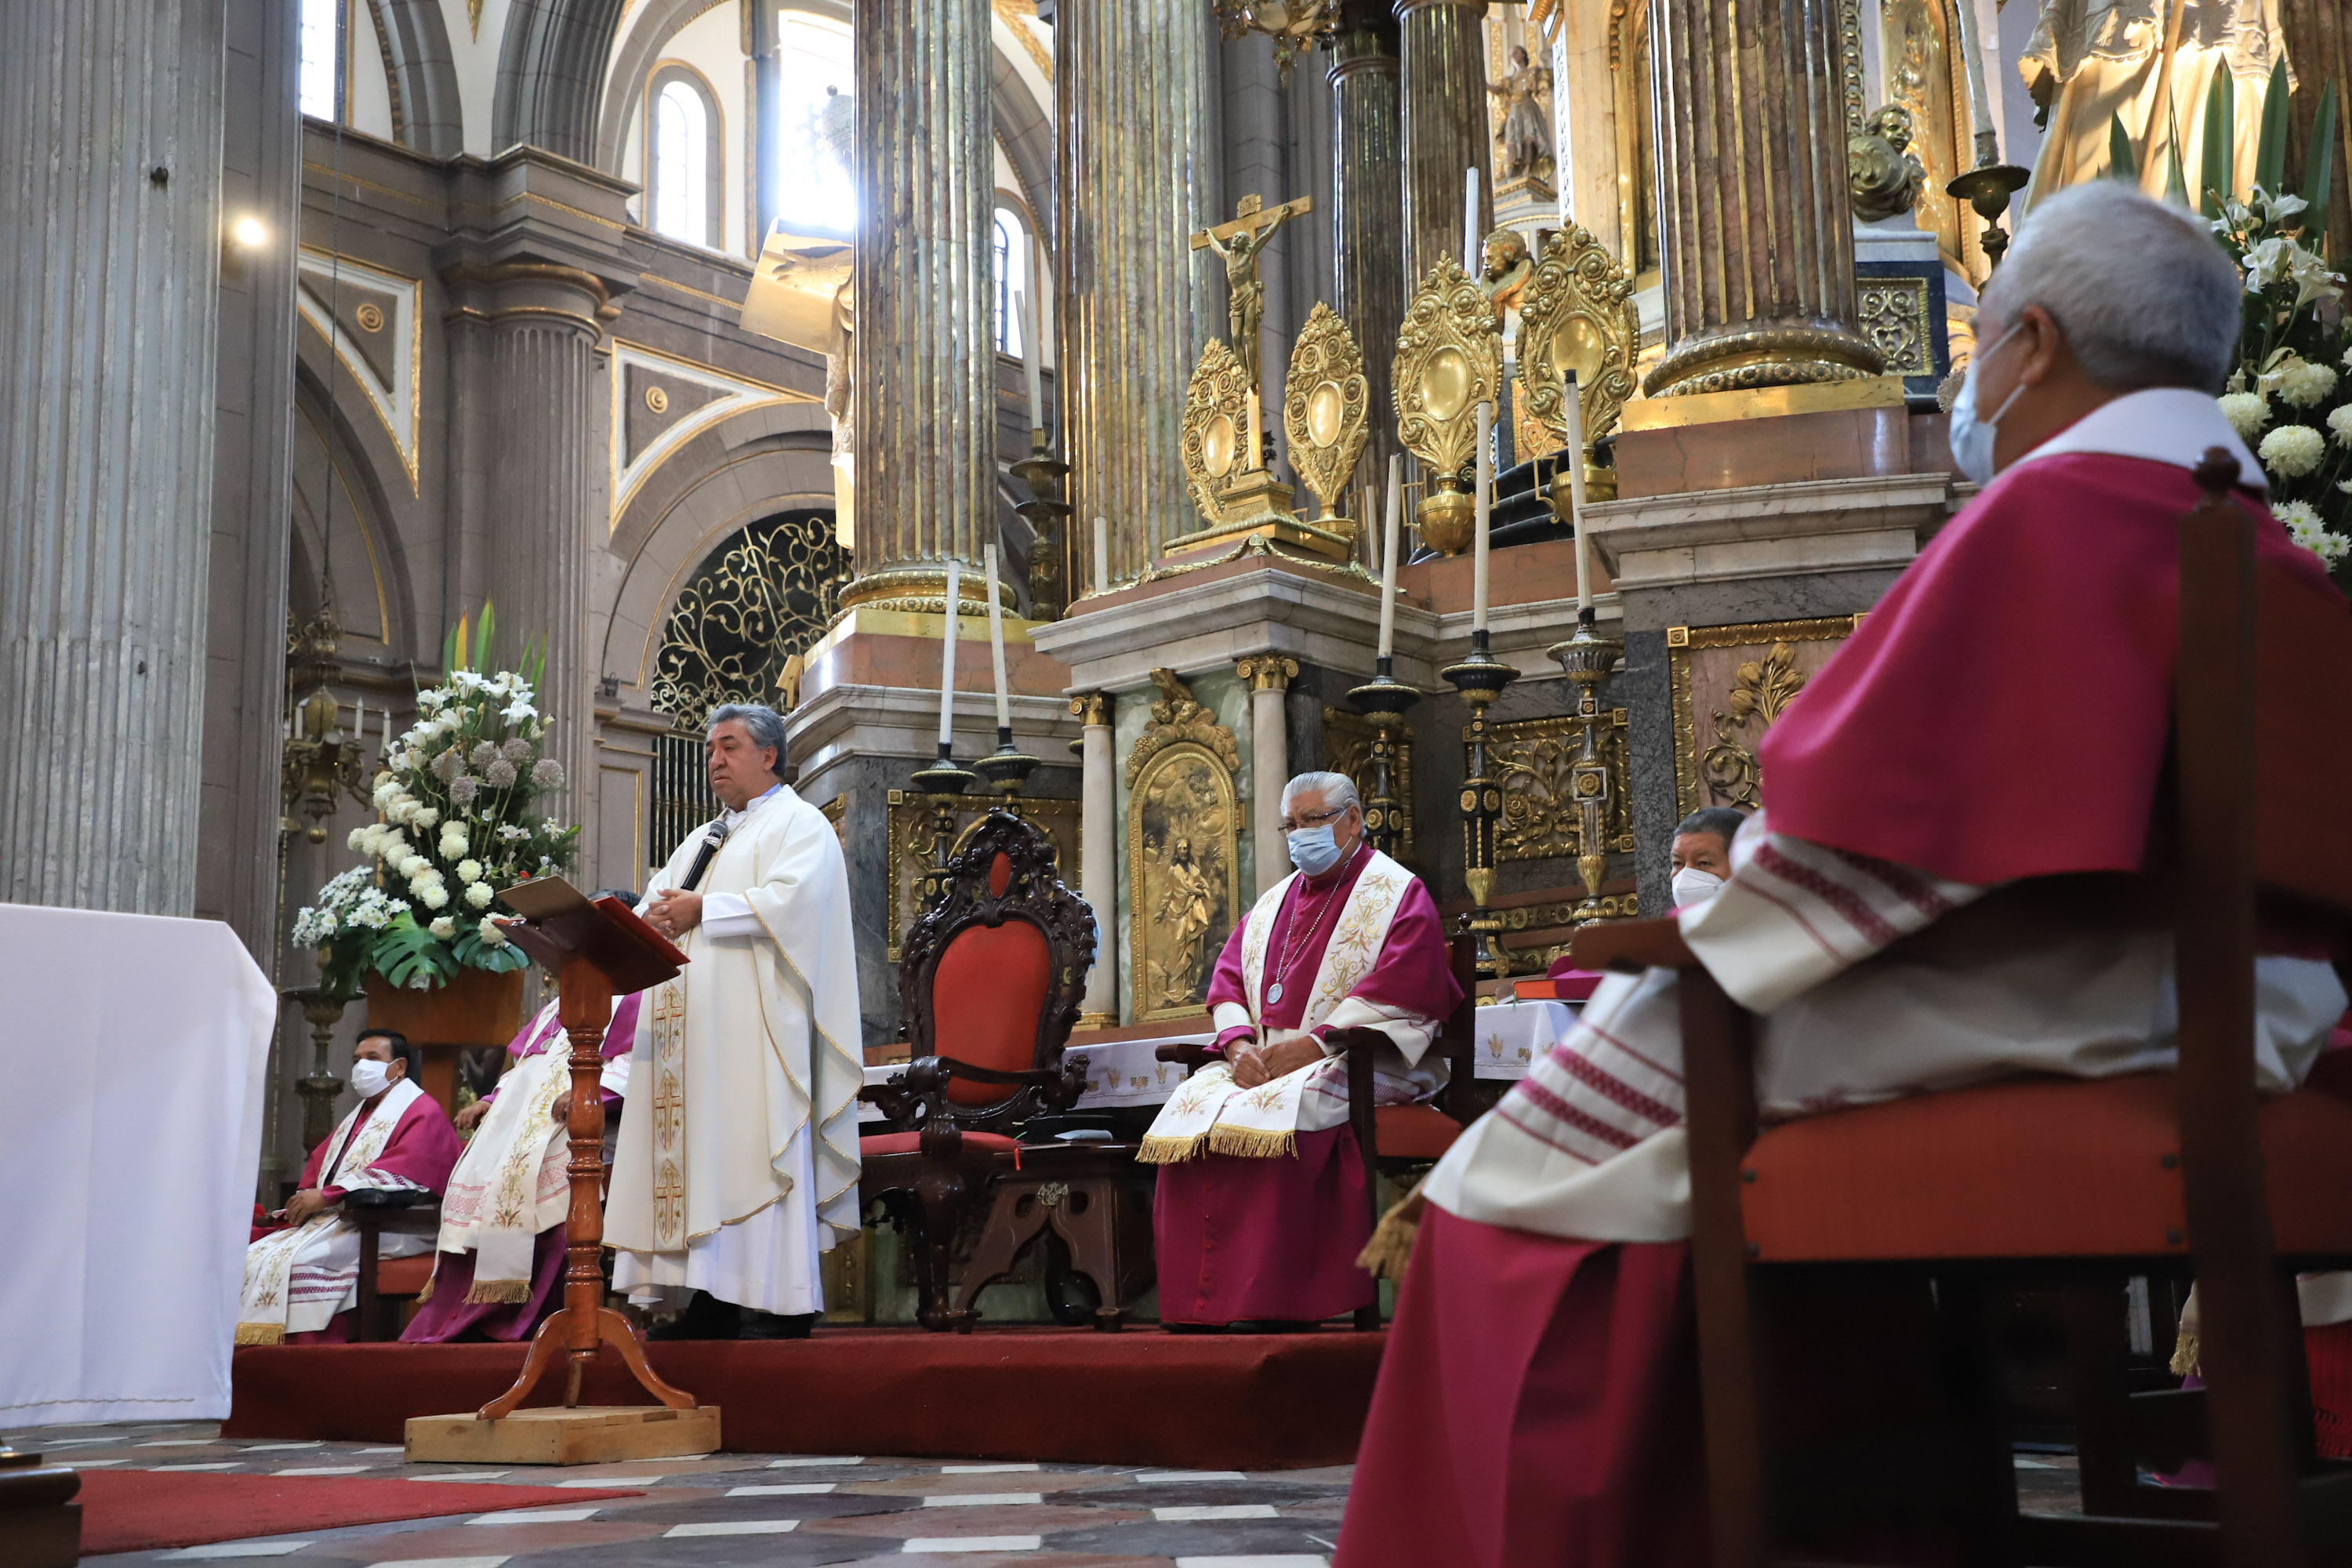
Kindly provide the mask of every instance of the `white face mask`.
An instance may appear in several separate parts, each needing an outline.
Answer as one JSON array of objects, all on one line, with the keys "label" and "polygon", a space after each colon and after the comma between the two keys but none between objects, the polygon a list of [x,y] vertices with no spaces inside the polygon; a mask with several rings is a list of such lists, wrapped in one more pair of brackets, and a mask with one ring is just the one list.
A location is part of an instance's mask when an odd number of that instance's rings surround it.
[{"label": "white face mask", "polygon": [[1670,880],[1675,907],[1679,910],[1706,901],[1716,897],[1724,885],[1723,879],[1712,873],[1694,868],[1686,868],[1675,873]]},{"label": "white face mask", "polygon": [[391,1080],[388,1063],[362,1058],[353,1063],[350,1078],[352,1089],[363,1100],[373,1099],[389,1087]]},{"label": "white face mask", "polygon": [[1980,486],[1990,483],[1997,472],[1995,454],[1999,422],[2026,388],[2021,380],[1992,416],[1980,419],[1976,409],[1977,370],[2014,336],[2020,328],[2013,326],[1988,349],[1972,358],[1950,414],[1948,443],[1956,468],[1967,479]]}]

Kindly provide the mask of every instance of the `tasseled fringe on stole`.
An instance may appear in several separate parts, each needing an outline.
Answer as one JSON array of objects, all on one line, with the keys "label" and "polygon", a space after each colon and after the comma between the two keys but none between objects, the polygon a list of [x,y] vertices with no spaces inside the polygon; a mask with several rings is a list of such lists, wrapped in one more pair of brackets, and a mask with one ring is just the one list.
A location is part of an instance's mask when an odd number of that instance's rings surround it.
[{"label": "tasseled fringe on stole", "polygon": [[1147,1135],[1139,1144],[1134,1158],[1137,1163],[1158,1164],[1181,1163],[1198,1156],[1206,1139],[1206,1133],[1187,1136]]},{"label": "tasseled fringe on stole", "polygon": [[1417,1185],[1388,1210],[1356,1260],[1357,1266],[1375,1277],[1401,1282],[1404,1278],[1426,1200],[1420,1194]]},{"label": "tasseled fringe on stole", "polygon": [[[482,1280],[478,1279],[469,1289],[465,1299],[466,1305],[518,1304],[528,1302],[531,1296],[530,1281],[520,1279],[502,1279]],[[420,1294],[419,1301],[426,1299]]]},{"label": "tasseled fringe on stole", "polygon": [[2184,1328],[2179,1334],[2174,1351],[2168,1365],[2171,1373],[2179,1376],[2201,1375],[2200,1360],[2200,1349],[2199,1334]]},{"label": "tasseled fringe on stole", "polygon": [[282,1343],[287,1331],[283,1324],[260,1322],[241,1322],[236,1325],[235,1342],[236,1346],[269,1345]]},{"label": "tasseled fringe on stole", "polygon": [[1297,1133],[1293,1131],[1268,1131],[1234,1127],[1221,1122],[1211,1129],[1207,1136],[1208,1150],[1213,1153],[1241,1158],[1296,1157],[1297,1152]]}]

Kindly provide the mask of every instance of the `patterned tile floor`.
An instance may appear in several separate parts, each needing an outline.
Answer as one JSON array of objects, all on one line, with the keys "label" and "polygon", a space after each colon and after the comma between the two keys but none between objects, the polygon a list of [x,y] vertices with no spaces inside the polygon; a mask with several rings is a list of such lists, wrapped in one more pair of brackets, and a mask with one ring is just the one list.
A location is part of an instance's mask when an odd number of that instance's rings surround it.
[{"label": "patterned tile floor", "polygon": [[[222,1440],[211,1423],[57,1427],[13,1435],[14,1444],[77,1468],[457,1480],[481,1486],[482,1512],[256,1538],[183,1550],[86,1557],[85,1563],[116,1565],[260,1559],[343,1568],[718,1568],[886,1563],[908,1568],[1327,1568],[1346,1497],[1350,1468],[1254,1473],[823,1456],[716,1455],[707,1458],[499,1470],[449,1464],[407,1464],[395,1446]],[[497,1494],[506,1486],[643,1487],[642,1497],[502,1511]]]}]

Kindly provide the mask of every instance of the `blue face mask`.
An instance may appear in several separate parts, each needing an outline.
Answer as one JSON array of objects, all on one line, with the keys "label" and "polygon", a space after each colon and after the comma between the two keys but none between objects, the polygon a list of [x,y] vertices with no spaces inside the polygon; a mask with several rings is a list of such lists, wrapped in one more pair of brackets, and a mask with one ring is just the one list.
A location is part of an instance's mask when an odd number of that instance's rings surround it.
[{"label": "blue face mask", "polygon": [[1337,844],[1333,824],[1327,823],[1318,826],[1293,830],[1286,836],[1289,857],[1297,868],[1310,878],[1322,875],[1339,863],[1341,853]]},{"label": "blue face mask", "polygon": [[2021,380],[1990,418],[1979,419],[1976,406],[1977,369],[2015,335],[2018,328],[2013,327],[1987,350],[1972,358],[1949,416],[1948,444],[1956,468],[1964,478],[1979,486],[1990,483],[1997,472],[1995,451],[1999,422],[2025,389]]}]

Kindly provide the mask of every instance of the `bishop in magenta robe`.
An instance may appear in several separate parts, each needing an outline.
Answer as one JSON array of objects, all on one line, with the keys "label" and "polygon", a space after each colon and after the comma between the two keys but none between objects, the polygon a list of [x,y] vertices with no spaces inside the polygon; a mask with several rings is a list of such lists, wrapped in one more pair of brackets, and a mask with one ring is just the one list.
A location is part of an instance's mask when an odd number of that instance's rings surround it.
[{"label": "bishop in magenta robe", "polygon": [[1366,1170],[1349,1128],[1346,1062],[1326,1044],[1335,1029],[1372,1028],[1389,1038],[1375,1065],[1376,1100],[1384,1106],[1426,1100],[1446,1083],[1446,1063],[1430,1047],[1461,994],[1450,968],[1438,910],[1421,881],[1366,841],[1353,784],[1339,773],[1306,773],[1284,792],[1296,871],[1265,894],[1227,940],[1207,993],[1219,1060],[1189,1079],[1158,1117],[1138,1157],[1161,1165],[1154,1213],[1161,1321],[1173,1326],[1209,1328],[1244,1322],[1299,1327],[1372,1303],[1378,1284],[1355,1260],[1370,1236]]},{"label": "bishop in magenta robe", "polygon": [[[1980,423],[1956,413],[1951,449],[1985,488],[1929,544],[1759,743],[1766,803],[1734,838],[1731,878],[1713,900],[1677,911],[1686,945],[1735,1000],[1761,1017],[1757,1087],[1763,1115],[1782,1118],[2029,1071],[2090,1077],[2168,1068],[2176,1060],[2168,932],[2090,931],[1922,963],[1888,947],[2013,879],[2141,868],[2168,749],[2178,597],[2176,522],[2200,497],[2189,468],[2216,446],[2233,455],[2262,557],[2342,610],[2324,567],[2263,507],[2263,472],[2213,401],[2236,336],[2240,281],[2224,256],[2184,216],[2105,181],[2040,201],[1979,309]],[[1676,976],[1654,971],[1602,982],[1575,1028],[1454,1146],[1415,1197],[1421,1215],[1339,1542],[1336,1568],[1670,1568],[1706,1562]],[[2256,965],[2256,1079],[2273,1092],[2301,1083],[2346,1002],[2335,973],[2314,955],[2270,951]]]}]

